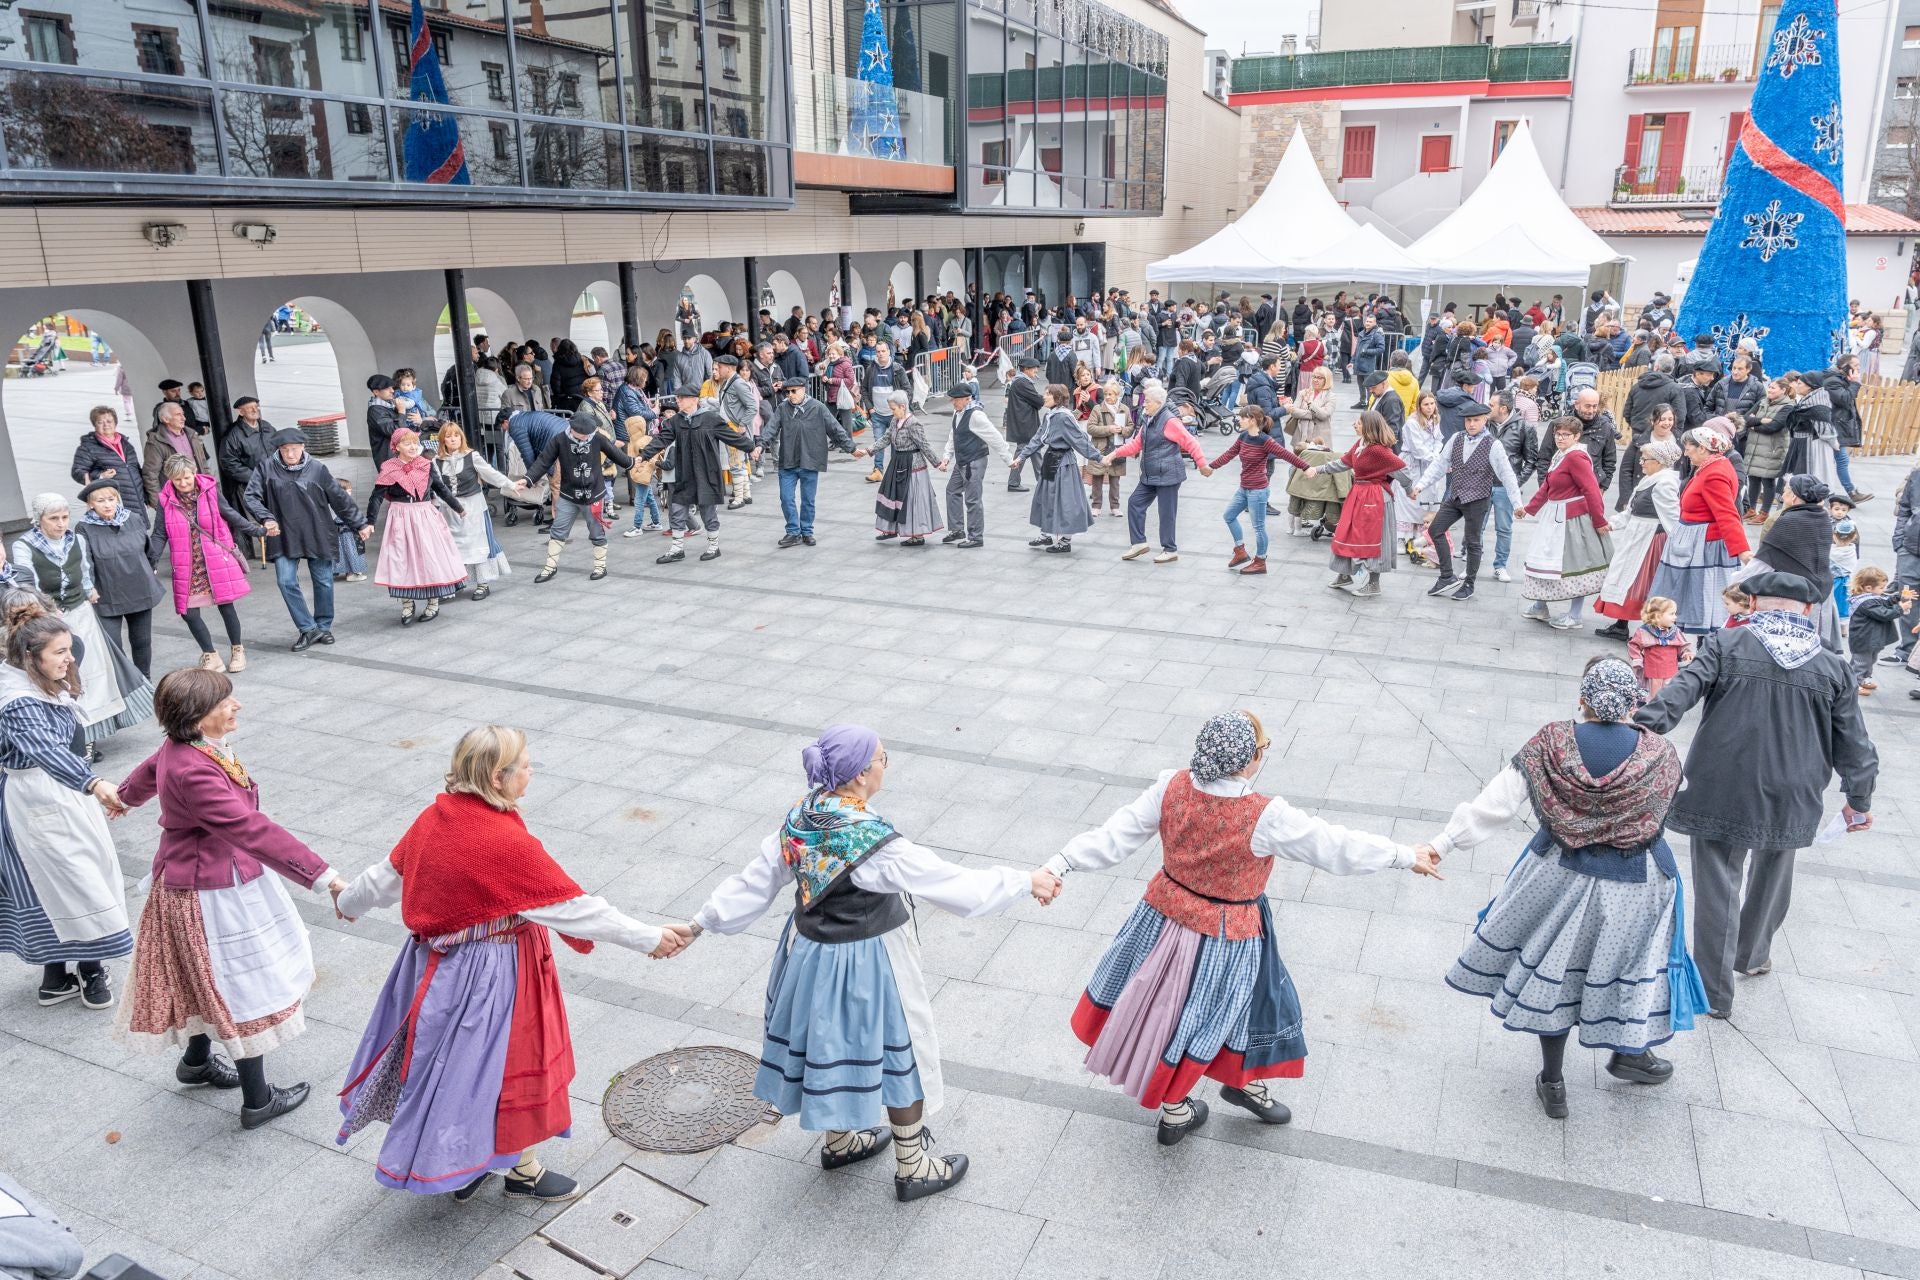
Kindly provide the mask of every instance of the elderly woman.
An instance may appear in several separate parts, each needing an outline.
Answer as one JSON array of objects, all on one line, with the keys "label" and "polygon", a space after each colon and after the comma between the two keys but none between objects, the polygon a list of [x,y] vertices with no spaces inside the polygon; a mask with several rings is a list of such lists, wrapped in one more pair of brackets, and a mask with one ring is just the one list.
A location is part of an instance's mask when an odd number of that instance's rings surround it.
[{"label": "elderly woman", "polygon": [[[1314,368],[1309,377],[1309,390],[1287,405],[1288,415],[1285,431],[1295,450],[1302,450],[1311,444],[1330,449],[1332,441],[1332,417],[1335,406],[1332,389],[1332,374],[1324,364]],[[1301,372],[1306,373],[1304,359]]]},{"label": "elderly woman", "polygon": [[403,428],[392,435],[394,454],[381,464],[375,482],[375,493],[386,500],[388,515],[375,574],[375,583],[388,588],[391,597],[402,600],[401,625],[406,626],[416,622],[416,602],[426,602],[417,620],[424,623],[437,617],[441,600],[455,595],[468,576],[454,537],[431,504],[436,497],[456,516],[465,517],[466,508],[442,475],[424,455],[420,437],[414,430]]},{"label": "elderly woman", "polygon": [[[164,483],[156,499],[155,555],[163,545],[168,558],[174,606],[201,650],[201,668],[212,671],[242,672],[247,666],[242,629],[235,602],[250,592],[245,559],[237,546],[235,531],[257,538],[265,536],[265,529],[228,503],[215,478],[194,472],[189,461],[168,459]],[[211,606],[218,610],[230,647],[230,656],[223,664],[199,610]]]},{"label": "elderly woman", "polygon": [[1738,568],[1752,559],[1739,506],[1739,487],[1734,468],[1725,456],[1730,441],[1722,433],[1702,426],[1684,433],[1682,447],[1694,470],[1681,493],[1678,526],[1665,543],[1650,594],[1674,599],[1678,607],[1678,625],[1689,634],[1706,634],[1717,630],[1727,622],[1722,592],[1734,580]]},{"label": "elderly woman", "polygon": [[[1552,429],[1556,452],[1543,470],[1539,488],[1523,509],[1525,516],[1539,515],[1540,521],[1528,546],[1522,596],[1529,601],[1522,615],[1561,630],[1578,628],[1585,597],[1602,589],[1612,556],[1604,499],[1592,463],[1581,440],[1582,422],[1576,417],[1556,419]],[[1549,601],[1568,601],[1565,613],[1549,618]]]},{"label": "elderly woman", "polygon": [[1679,525],[1679,479],[1675,467],[1681,457],[1681,447],[1673,440],[1652,439],[1637,448],[1642,476],[1630,495],[1627,507],[1629,518],[1614,551],[1595,603],[1595,612],[1615,620],[1611,625],[1597,629],[1597,634],[1613,639],[1627,640],[1632,625],[1640,620],[1666,541]]},{"label": "elderly woman", "polygon": [[880,428],[874,449],[889,452],[876,501],[876,542],[902,537],[901,546],[925,546],[926,536],[945,528],[930,473],[932,451],[921,422],[912,414],[908,392],[896,389],[885,393],[884,402],[890,417]]},{"label": "elderly woman", "polygon": [[43,1008],[78,997],[90,1009],[108,1009],[114,1000],[103,961],[129,954],[133,948],[123,882],[105,816],[125,811],[114,785],[94,775],[86,761],[72,750],[82,686],[71,627],[54,614],[40,614],[9,599],[6,662],[0,669],[0,951],[44,968],[37,999]]},{"label": "elderly woman", "polygon": [[968,1168],[964,1154],[932,1155],[933,1135],[923,1120],[943,1105],[943,1077],[911,902],[974,918],[1002,911],[1029,893],[1044,906],[1059,892],[1059,880],[1044,868],[1025,873],[1003,866],[964,868],[907,839],[869,806],[886,781],[889,756],[871,728],[834,724],[800,753],[809,789],[744,870],[718,885],[690,923],[674,930],[688,941],[705,933],[739,934],[761,917],[791,882],[795,903],[776,950],[767,990],[765,1036],[754,1094],[810,1131],[825,1131],[821,1167],[832,1170],[873,1157],[891,1142],[896,1156],[895,1193],[900,1202],[927,1197],[959,1183]]},{"label": "elderly woman", "polygon": [[111,406],[99,405],[88,413],[92,430],[81,436],[73,457],[70,474],[75,483],[84,485],[103,478],[112,479],[121,494],[123,507],[134,508],[146,506],[150,497],[144,481],[145,464],[138,441],[120,431],[117,412]]},{"label": "elderly woman", "polygon": [[1791,404],[1784,381],[1776,378],[1765,381],[1760,397],[1740,416],[1742,448],[1749,469],[1744,521],[1751,525],[1764,524],[1779,497],[1782,476],[1791,442],[1789,429]]},{"label": "elderly woman", "polygon": [[528,488],[525,480],[509,480],[469,446],[463,428],[450,422],[440,429],[433,465],[436,475],[466,507],[462,512],[443,506],[442,513],[460,559],[466,566],[467,580],[473,584],[472,599],[477,602],[488,598],[495,580],[512,572],[506,557],[496,540],[483,486],[489,485],[518,494]]},{"label": "elderly woman", "polygon": [[[1118,379],[1109,379],[1103,385],[1101,398],[1086,419],[1087,436],[1103,456],[1111,454],[1132,432],[1132,416],[1125,399],[1126,389]],[[1127,472],[1125,460],[1109,462],[1093,458],[1082,465],[1082,473],[1090,488],[1090,511],[1096,515],[1101,511],[1103,488],[1108,496],[1109,514],[1114,517],[1123,516],[1119,479]]]},{"label": "elderly woman", "polygon": [[[284,877],[304,890],[340,892],[347,884],[323,858],[260,811],[259,790],[229,743],[242,709],[227,675],[192,667],[167,674],[156,691],[154,708],[167,740],[120,784],[119,797],[131,808],[159,798],[161,834],[129,979],[132,997],[122,1005],[119,1028],[139,1049],[156,1052],[183,1050],[173,1076],[182,1084],[242,1089],[241,1126],[249,1131],[299,1107],[310,1094],[305,1082],[282,1088],[268,1084],[263,1055],[303,1033],[303,1003],[315,976],[308,933],[280,881]],[[216,1038],[233,1060],[211,1053]]]},{"label": "elderly woman", "polygon": [[85,487],[78,496],[85,507],[76,529],[86,545],[98,598],[94,609],[109,637],[118,645],[123,626],[130,658],[143,677],[150,677],[152,611],[165,597],[148,559],[149,532],[145,508],[125,508],[113,480],[103,478]]},{"label": "elderly woman", "polygon": [[1442,856],[1479,845],[1518,819],[1533,818],[1538,827],[1444,980],[1458,991],[1487,998],[1507,1029],[1537,1036],[1543,1057],[1535,1091],[1549,1118],[1568,1116],[1563,1061],[1569,1035],[1577,1027],[1582,1046],[1612,1050],[1606,1069],[1616,1079],[1657,1086],[1671,1078],[1674,1065],[1651,1052],[1706,1009],[1704,992],[1685,948],[1684,891],[1662,828],[1683,776],[1679,754],[1664,738],[1631,723],[1640,698],[1636,675],[1620,658],[1590,660],[1581,681],[1577,717],[1540,728],[1476,798],[1460,805],[1431,846]]},{"label": "elderly woman", "polygon": [[1040,456],[1040,474],[1031,504],[1030,521],[1040,532],[1027,545],[1051,553],[1071,553],[1071,538],[1091,527],[1092,515],[1087,495],[1071,459],[1074,454],[1095,463],[1103,457],[1071,411],[1072,393],[1065,385],[1056,383],[1045,388],[1040,431],[1019,450],[1010,466],[1016,476],[1028,457]]},{"label": "elderly woman", "polygon": [[77,710],[89,760],[98,759],[98,745],[120,730],[146,720],[152,713],[152,688],[143,674],[101,628],[94,605],[101,599],[87,542],[72,531],[70,503],[61,495],[49,493],[36,496],[31,506],[32,527],[12,544],[12,563],[17,575],[53,600],[80,643],[75,647],[78,663]]},{"label": "elderly woman", "polygon": [[1833,419],[1833,403],[1819,372],[1787,371],[1780,376],[1792,404],[1785,412],[1788,448],[1783,470],[1787,474],[1812,474],[1837,493],[1841,491],[1838,470],[1839,435]]},{"label": "elderly woman", "polygon": [[1161,865],[1096,969],[1072,1016],[1073,1033],[1089,1047],[1085,1066],[1121,1087],[1142,1106],[1159,1109],[1157,1141],[1171,1147],[1207,1121],[1208,1105],[1189,1094],[1203,1076],[1221,1083],[1221,1098],[1271,1125],[1288,1123],[1291,1111],[1267,1092],[1263,1079],[1301,1077],[1307,1050],[1297,994],[1279,954],[1265,891],[1277,858],[1344,875],[1400,868],[1439,878],[1437,853],[1328,823],[1254,789],[1271,744],[1259,719],[1248,711],[1214,715],[1200,730],[1188,768],[1164,771],[1147,790],[1093,831],[1075,837],[1042,868],[1056,876],[1119,865],[1160,837]]},{"label": "elderly woman", "polygon": [[376,1119],[390,1125],[374,1169],[379,1184],[417,1194],[452,1193],[458,1202],[470,1199],[497,1170],[507,1170],[506,1196],[560,1202],[580,1194],[575,1181],[542,1166],[530,1147],[570,1129],[568,1088],[574,1073],[570,1036],[547,929],[584,954],[597,939],[657,956],[672,955],[683,943],[583,892],[527,829],[518,807],[534,775],[525,735],[516,729],[490,726],[469,730],[457,743],[443,791],[412,824],[388,857],[374,863],[336,896],[335,908],[345,919],[397,903],[410,934],[380,994],[342,1090],[340,1144]]}]

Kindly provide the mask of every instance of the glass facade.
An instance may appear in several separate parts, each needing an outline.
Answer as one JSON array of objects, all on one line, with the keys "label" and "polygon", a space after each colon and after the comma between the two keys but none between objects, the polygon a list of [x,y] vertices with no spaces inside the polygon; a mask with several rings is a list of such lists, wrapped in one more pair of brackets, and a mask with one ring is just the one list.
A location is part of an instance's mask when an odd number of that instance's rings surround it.
[{"label": "glass facade", "polygon": [[[878,38],[866,28],[864,5],[858,0],[796,0],[796,145],[800,150],[946,166],[956,165],[959,140],[957,53],[959,0],[880,0]],[[879,88],[866,77],[875,47],[885,48],[894,83],[891,90]],[[875,121],[882,123],[880,131],[861,128]]]},{"label": "glass facade", "polygon": [[1168,45],[1166,37],[1092,0],[967,0],[965,58],[967,80],[964,203],[967,210],[1069,210],[1092,214],[1158,212],[1164,200],[1165,117]]},{"label": "glass facade", "polygon": [[792,197],[783,0],[424,0],[425,30],[415,40],[409,0],[28,0],[0,5],[0,169],[22,192],[157,189],[232,187],[239,194],[271,194],[364,199],[369,187],[413,200],[537,201],[563,189],[597,203],[670,206],[690,196],[706,207],[736,202],[782,205]]}]

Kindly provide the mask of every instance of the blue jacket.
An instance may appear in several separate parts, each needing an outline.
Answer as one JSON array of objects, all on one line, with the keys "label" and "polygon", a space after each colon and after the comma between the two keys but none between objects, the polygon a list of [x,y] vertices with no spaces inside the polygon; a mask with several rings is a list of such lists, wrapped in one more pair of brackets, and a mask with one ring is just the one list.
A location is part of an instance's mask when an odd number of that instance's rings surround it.
[{"label": "blue jacket", "polygon": [[542,411],[528,411],[516,414],[509,420],[508,437],[530,469],[548,443],[567,429],[567,420],[553,413]]}]

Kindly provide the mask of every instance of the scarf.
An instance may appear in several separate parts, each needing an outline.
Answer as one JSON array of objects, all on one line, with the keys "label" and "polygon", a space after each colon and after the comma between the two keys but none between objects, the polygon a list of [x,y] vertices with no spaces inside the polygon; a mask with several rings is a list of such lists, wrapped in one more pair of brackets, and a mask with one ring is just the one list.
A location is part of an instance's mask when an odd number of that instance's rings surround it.
[{"label": "scarf", "polygon": [[[412,824],[389,856],[403,880],[401,908],[404,922],[415,937],[428,938],[451,934],[526,910],[555,905],[583,895],[583,891],[530,833],[518,811],[499,811],[475,795],[442,792]],[[561,935],[576,952],[591,952],[592,942]]]},{"label": "scarf", "polygon": [[236,785],[244,789],[250,789],[252,785],[248,772],[225,742],[216,743],[206,738],[200,738],[191,743],[192,747],[211,758]]},{"label": "scarf", "polygon": [[430,484],[431,474],[431,465],[423,452],[410,460],[405,460],[394,454],[383,462],[375,480],[376,485],[398,485],[417,499],[424,499]]},{"label": "scarf", "polygon": [[1543,726],[1510,761],[1525,779],[1535,816],[1560,848],[1573,852],[1599,848],[1630,854],[1641,852],[1658,837],[1683,775],[1679,754],[1665,738],[1643,730],[1633,753],[1610,774],[1596,779],[1585,769],[1571,721],[1557,721]]},{"label": "scarf", "polygon": [[1794,670],[1806,664],[1822,649],[1818,628],[1810,617],[1780,610],[1770,610],[1749,615],[1745,624],[1757,632],[1770,657],[1784,670]]},{"label": "scarf", "polygon": [[76,536],[70,529],[57,544],[49,538],[37,524],[28,529],[21,538],[30,546],[40,551],[51,560],[58,564],[64,565],[75,549]]},{"label": "scarf", "polygon": [[131,513],[129,509],[123,506],[117,509],[115,516],[112,520],[102,519],[90,506],[80,518],[82,522],[97,526],[118,529],[124,526],[130,517]]},{"label": "scarf", "polygon": [[897,834],[889,821],[867,812],[864,806],[824,789],[816,789],[790,811],[782,830],[780,842],[783,857],[794,875],[802,909],[816,901],[840,878],[894,838]]}]

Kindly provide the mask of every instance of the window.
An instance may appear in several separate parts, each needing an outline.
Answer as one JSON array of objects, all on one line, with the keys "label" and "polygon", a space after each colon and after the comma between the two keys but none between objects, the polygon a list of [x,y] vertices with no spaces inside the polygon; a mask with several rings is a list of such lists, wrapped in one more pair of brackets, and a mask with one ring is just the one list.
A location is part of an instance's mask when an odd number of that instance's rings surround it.
[{"label": "window", "polygon": [[1909,49],[1920,48],[1920,26],[1906,26],[1903,33],[1902,48]]},{"label": "window", "polygon": [[1042,170],[1056,179],[1062,175],[1063,148],[1057,146],[1039,148],[1039,159]]},{"label": "window", "polygon": [[545,67],[530,67],[526,70],[531,102],[526,104],[531,111],[544,112],[548,110],[549,71]]},{"label": "window", "polygon": [[678,54],[678,24],[670,21],[663,21],[655,23],[656,64],[664,66],[677,66]]},{"label": "window", "polygon": [[677,97],[666,97],[659,101],[660,114],[662,127],[670,130],[685,131],[685,118],[684,101]]},{"label": "window", "polygon": [[252,40],[256,84],[280,87],[296,87],[292,46],[281,42],[256,39]]},{"label": "window", "polygon": [[714,16],[720,20],[731,21],[735,19],[735,7],[734,0],[716,0],[714,8]]},{"label": "window", "polygon": [[1634,114],[1628,118],[1622,174],[1617,187],[1638,194],[1672,195],[1683,190],[1683,165],[1689,121],[1689,112]]},{"label": "window", "polygon": [[490,100],[505,103],[508,99],[505,78],[505,68],[503,64],[488,62],[482,62],[482,70],[486,85],[487,95]]},{"label": "window", "polygon": [[492,157],[495,162],[512,163],[514,159],[511,141],[512,126],[505,122],[491,121],[488,125],[491,141]]},{"label": "window", "polygon": [[1705,6],[1704,0],[1658,0],[1653,47],[1652,78],[1657,81],[1692,79],[1696,68],[1696,55]]},{"label": "window", "polygon": [[723,77],[730,80],[740,80],[739,59],[739,42],[736,36],[722,35],[717,38],[720,65]]},{"label": "window", "polygon": [[950,62],[946,54],[928,52],[926,57],[925,93],[937,99],[944,100],[948,97],[949,88]]},{"label": "window", "polygon": [[1886,128],[1884,139],[1885,145],[1891,149],[1905,149],[1911,146],[1915,129],[1909,125],[1893,125]]},{"label": "window", "polygon": [[1446,172],[1453,168],[1451,155],[1452,135],[1426,135],[1421,138],[1419,172],[1424,174]]},{"label": "window", "polygon": [[343,61],[354,62],[364,62],[366,57],[365,46],[365,32],[360,18],[348,13],[335,13],[334,18],[340,45],[340,55]]},{"label": "window", "polygon": [[[389,22],[389,29],[394,47],[396,73],[400,83],[404,84],[410,79],[412,60],[408,24],[404,22]],[[449,40],[445,31],[430,26],[433,48],[437,59],[443,67],[449,63]]]},{"label": "window", "polygon": [[1727,138],[1723,153],[1722,170],[1724,174],[1731,162],[1749,114],[1740,110],[1729,113]]},{"label": "window", "polygon": [[993,186],[1004,186],[1007,155],[1007,143],[1003,140],[987,141],[982,144],[981,159],[984,170],[982,180],[984,185]]},{"label": "window", "polygon": [[1901,177],[1882,177],[1875,180],[1874,194],[1875,200],[1891,200],[1904,202],[1908,196],[1910,185],[1908,179]]},{"label": "window", "polygon": [[1493,133],[1492,154],[1490,160],[1497,160],[1503,149],[1516,130],[1519,122],[1515,120],[1499,120],[1494,122]]},{"label": "window", "polygon": [[1346,126],[1343,136],[1341,179],[1371,180],[1373,173],[1376,127],[1372,125]]},{"label": "window", "polygon": [[68,16],[23,13],[22,17],[27,55],[31,61],[67,65],[78,65],[78,60],[72,32],[71,20]]},{"label": "window", "polygon": [[184,74],[184,65],[182,61],[177,29],[134,25],[133,32],[139,70],[150,74],[178,76]]},{"label": "window", "polygon": [[1920,77],[1906,76],[1896,78],[1895,94],[1896,98],[1907,99],[1920,98]]},{"label": "window", "polygon": [[1781,6],[1780,0],[1762,0],[1759,11],[1759,18],[1752,65],[1749,71],[1750,76],[1757,78],[1764,60],[1771,51],[1771,39]]},{"label": "window", "polygon": [[563,108],[577,109],[581,106],[580,91],[580,76],[576,73],[561,72],[557,77],[558,93],[558,105]]},{"label": "window", "polygon": [[351,102],[345,104],[345,116],[347,133],[357,135],[370,135],[373,131],[371,112],[370,108],[366,103]]}]

